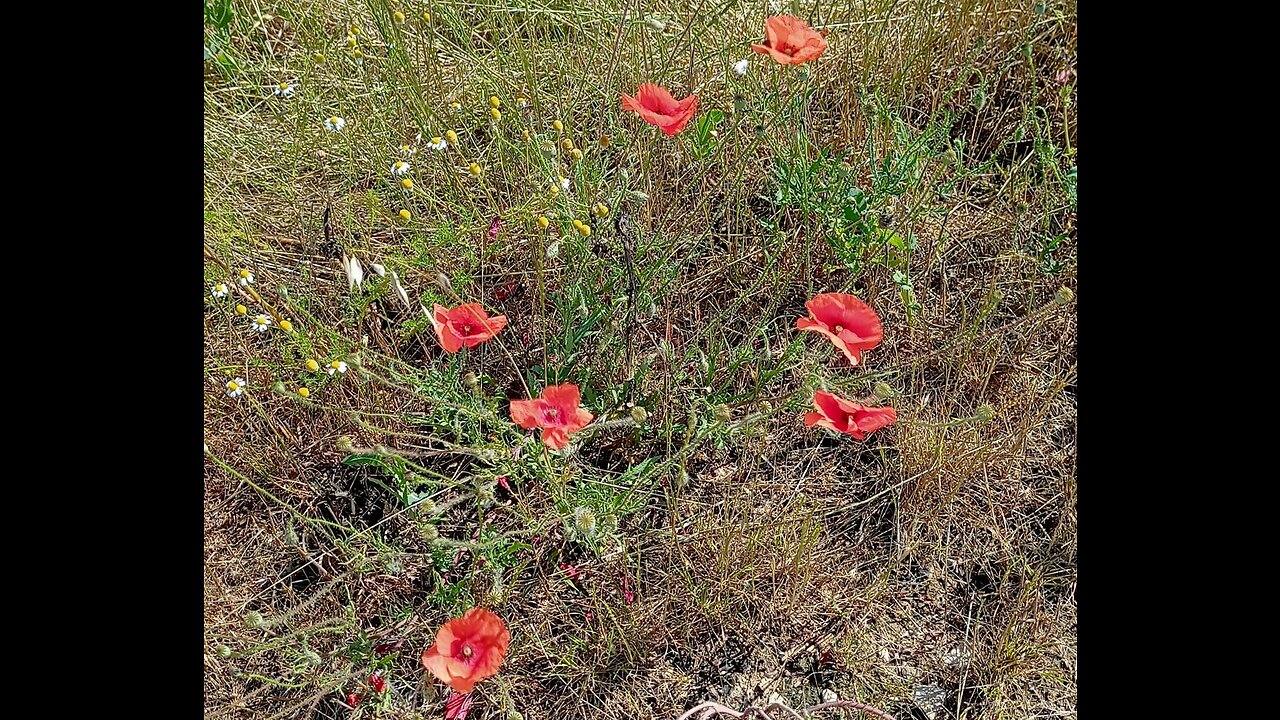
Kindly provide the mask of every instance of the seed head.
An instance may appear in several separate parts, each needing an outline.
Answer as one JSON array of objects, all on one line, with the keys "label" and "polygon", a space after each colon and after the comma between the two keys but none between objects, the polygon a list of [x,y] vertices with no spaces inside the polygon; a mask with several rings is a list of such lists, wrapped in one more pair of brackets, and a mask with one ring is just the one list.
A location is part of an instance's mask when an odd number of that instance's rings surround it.
[{"label": "seed head", "polygon": [[423,539],[428,542],[435,542],[439,537],[439,532],[436,526],[431,524],[425,524],[420,529],[420,533]]},{"label": "seed head", "polygon": [[632,419],[637,425],[642,424],[647,420],[648,414],[645,408],[639,405],[637,405],[631,408],[630,414]]},{"label": "seed head", "polygon": [[437,276],[437,283],[444,291],[448,292],[452,291],[451,282],[448,277],[441,271]]},{"label": "seed head", "polygon": [[224,644],[219,646],[217,650],[218,656],[224,659],[230,658],[232,654],[232,651],[230,647]]},{"label": "seed head", "polygon": [[495,494],[492,488],[488,486],[483,486],[477,490],[476,495],[478,503],[485,505],[492,503],[495,499]]},{"label": "seed head", "polygon": [[979,422],[988,422],[995,417],[995,410],[991,404],[982,404],[977,410],[976,417]]},{"label": "seed head", "polygon": [[462,377],[463,385],[469,389],[474,389],[479,383],[477,376],[474,372],[469,371]]},{"label": "seed head", "polygon": [[725,423],[730,422],[732,415],[730,408],[725,404],[718,404],[713,411],[714,416],[718,422]]},{"label": "seed head", "polygon": [[894,396],[894,392],[893,388],[883,381],[880,381],[875,384],[873,391],[877,400],[884,401]]},{"label": "seed head", "polygon": [[252,629],[256,629],[265,627],[265,621],[263,615],[257,611],[250,611],[244,618],[244,622],[245,626]]},{"label": "seed head", "polygon": [[1069,305],[1075,298],[1074,292],[1070,288],[1063,286],[1058,289],[1055,294],[1054,299],[1055,302],[1060,305]]},{"label": "seed head", "polygon": [[574,524],[578,531],[589,537],[593,535],[597,527],[597,519],[595,514],[590,509],[580,506],[575,508],[574,513]]},{"label": "seed head", "polygon": [[349,453],[354,452],[354,448],[353,439],[348,436],[341,436],[337,441],[337,447],[340,452]]}]

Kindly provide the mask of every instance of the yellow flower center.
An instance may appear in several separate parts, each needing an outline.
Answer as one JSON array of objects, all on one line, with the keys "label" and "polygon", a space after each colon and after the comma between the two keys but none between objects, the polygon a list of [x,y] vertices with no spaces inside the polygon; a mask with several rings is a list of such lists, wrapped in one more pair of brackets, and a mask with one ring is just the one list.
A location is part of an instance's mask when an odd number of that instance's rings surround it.
[{"label": "yellow flower center", "polygon": [[406,145],[402,145],[400,148],[402,152],[406,152],[406,153],[410,151],[410,147]]},{"label": "yellow flower center", "polygon": [[496,96],[490,96],[489,103],[491,107],[496,108],[500,107],[500,99]]},{"label": "yellow flower center", "polygon": [[336,117],[331,117],[328,122],[332,125],[337,125],[339,119]]},{"label": "yellow flower center", "polygon": [[442,138],[438,136],[436,136],[432,138],[432,143],[438,145],[442,142]]},{"label": "yellow flower center", "polygon": [[552,124],[553,129],[559,132],[563,131],[563,123],[559,120],[555,120]]},{"label": "yellow flower center", "polygon": [[318,363],[312,359],[308,359],[305,364],[305,366],[309,371],[314,372],[319,369]]},{"label": "yellow flower center", "polygon": [[331,367],[335,369],[339,369],[341,365],[341,361],[334,361],[332,362],[331,363]]},{"label": "yellow flower center", "polygon": [[243,278],[248,278],[250,273],[246,270],[241,270],[240,273],[240,277]]},{"label": "yellow flower center", "polygon": [[243,315],[247,313],[247,308],[241,304],[236,306],[236,312]]},{"label": "yellow flower center", "polygon": [[287,320],[282,320],[279,327],[283,330],[288,331],[292,331],[292,323]]},{"label": "yellow flower center", "polygon": [[309,397],[310,393],[309,389],[305,387],[301,387],[297,390],[299,395],[304,398]]},{"label": "yellow flower center", "polygon": [[234,391],[238,389],[240,385],[234,381],[230,381],[227,385],[229,390]]},{"label": "yellow flower center", "polygon": [[413,186],[413,182],[410,178],[406,178],[401,181],[401,185],[406,189],[411,189]]},{"label": "yellow flower center", "polygon": [[490,113],[491,117],[492,117],[496,120],[501,118],[501,111],[496,108],[491,108]]},{"label": "yellow flower center", "polygon": [[279,89],[283,91],[288,89],[288,87],[286,83],[280,83],[278,87],[279,87]]},{"label": "yellow flower center", "polygon": [[398,215],[405,221],[409,221],[412,217],[410,211],[406,209],[401,209]]},{"label": "yellow flower center", "polygon": [[446,139],[451,143],[457,143],[458,139],[458,134],[454,131],[451,130],[446,133]]},{"label": "yellow flower center", "polygon": [[474,176],[479,176],[481,173],[481,167],[477,164],[474,163],[469,166],[469,172]]},{"label": "yellow flower center", "polygon": [[401,161],[397,161],[395,164],[395,169],[397,170],[401,170],[405,167],[405,163]]}]

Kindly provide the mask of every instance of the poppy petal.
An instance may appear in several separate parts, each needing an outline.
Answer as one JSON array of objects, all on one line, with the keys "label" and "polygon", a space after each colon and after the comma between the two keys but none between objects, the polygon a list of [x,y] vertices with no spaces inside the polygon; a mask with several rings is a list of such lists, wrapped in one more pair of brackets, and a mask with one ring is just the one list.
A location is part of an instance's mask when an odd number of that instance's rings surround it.
[{"label": "poppy petal", "polygon": [[856,428],[866,434],[890,425],[896,421],[896,410],[892,407],[879,407],[875,408],[867,408],[855,418]]},{"label": "poppy petal", "polygon": [[574,383],[565,383],[560,385],[548,386],[543,390],[541,398],[561,412],[561,417],[569,417],[578,407],[580,403],[580,390]]},{"label": "poppy petal", "polygon": [[560,427],[553,427],[551,428],[544,428],[542,434],[542,442],[549,448],[559,450],[567,446],[569,442],[568,436],[564,428]]},{"label": "poppy petal", "polygon": [[521,427],[525,429],[533,429],[540,426],[545,401],[540,399],[530,400],[511,400],[510,405],[510,415],[512,420]]},{"label": "poppy petal", "polygon": [[662,115],[671,116],[676,114],[679,109],[679,104],[667,89],[652,83],[644,83],[639,86],[636,97],[641,106]]},{"label": "poppy petal", "polygon": [[431,321],[439,342],[448,353],[456,353],[462,348],[462,342],[448,325],[448,310],[437,303],[433,308],[432,314],[428,316]]}]

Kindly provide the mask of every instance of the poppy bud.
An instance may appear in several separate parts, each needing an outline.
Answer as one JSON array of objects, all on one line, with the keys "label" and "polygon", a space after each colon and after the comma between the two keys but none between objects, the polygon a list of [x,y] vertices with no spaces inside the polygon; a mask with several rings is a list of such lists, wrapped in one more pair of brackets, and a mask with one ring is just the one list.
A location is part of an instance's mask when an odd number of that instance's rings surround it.
[{"label": "poppy bud", "polygon": [[462,377],[463,385],[469,389],[474,389],[479,383],[478,379],[474,372],[469,371]]},{"label": "poppy bud", "polygon": [[420,512],[431,515],[431,514],[435,514],[437,508],[435,502],[430,499],[423,499],[414,505],[419,509]]},{"label": "poppy bud", "polygon": [[648,414],[644,407],[637,405],[631,409],[630,413],[631,417],[636,424],[642,424],[646,421]]},{"label": "poppy bud", "polygon": [[730,408],[725,404],[718,404],[713,411],[714,416],[718,422],[725,423],[729,422],[732,416]]},{"label": "poppy bud", "polygon": [[299,538],[293,526],[292,521],[290,521],[285,530],[285,542],[288,547],[297,547],[300,543]]},{"label": "poppy bud", "polygon": [[347,704],[352,707],[358,706],[360,702],[359,696],[355,693],[349,693],[347,697]]},{"label": "poppy bud", "polygon": [[337,439],[337,447],[340,452],[349,453],[355,452],[352,438],[348,436],[343,436]]},{"label": "poppy bud", "polygon": [[593,536],[597,526],[597,519],[594,513],[589,509],[581,506],[574,509],[574,523],[579,532],[588,537]]},{"label": "poppy bud", "polygon": [[876,399],[882,401],[889,399],[895,394],[892,388],[885,382],[881,381],[876,383],[873,390]]},{"label": "poppy bud", "polygon": [[250,611],[244,618],[244,623],[246,627],[253,629],[261,628],[265,627],[265,621],[261,613],[257,611]]},{"label": "poppy bud", "polygon": [[421,527],[420,532],[423,539],[429,543],[434,542],[439,538],[439,532],[435,525],[427,524]]},{"label": "poppy bud", "polygon": [[548,259],[554,259],[559,256],[560,248],[560,241],[555,241],[550,244],[547,249],[547,255]]},{"label": "poppy bud", "polygon": [[493,489],[490,487],[486,486],[478,489],[476,495],[478,503],[483,504],[489,504],[495,500],[495,495]]},{"label": "poppy bud", "polygon": [[944,158],[948,165],[955,165],[957,161],[957,157],[953,149],[949,148],[944,152]]},{"label": "poppy bud", "polygon": [[1069,288],[1064,286],[1059,288],[1055,294],[1054,299],[1055,302],[1060,305],[1069,305],[1074,299],[1074,292]]},{"label": "poppy bud", "polygon": [[441,271],[437,276],[437,284],[446,292],[452,292],[452,287],[449,278]]},{"label": "poppy bud", "polygon": [[217,653],[221,658],[226,659],[230,658],[232,655],[232,650],[226,645],[220,645],[218,648]]},{"label": "poppy bud", "polygon": [[369,676],[368,680],[375,692],[380,693],[384,692],[386,689],[386,680],[376,673]]},{"label": "poppy bud", "polygon": [[659,32],[665,31],[666,27],[665,23],[655,18],[649,17],[651,18],[646,18],[646,24],[651,28]]},{"label": "poppy bud", "polygon": [[677,490],[681,489],[687,485],[689,481],[689,476],[686,469],[682,467],[676,475],[673,482],[673,487]]},{"label": "poppy bud", "polygon": [[319,654],[307,647],[303,652],[303,659],[308,665],[318,666],[322,663],[322,659]]},{"label": "poppy bud", "polygon": [[994,418],[996,412],[991,404],[982,404],[977,410],[975,417],[979,422],[987,422]]}]

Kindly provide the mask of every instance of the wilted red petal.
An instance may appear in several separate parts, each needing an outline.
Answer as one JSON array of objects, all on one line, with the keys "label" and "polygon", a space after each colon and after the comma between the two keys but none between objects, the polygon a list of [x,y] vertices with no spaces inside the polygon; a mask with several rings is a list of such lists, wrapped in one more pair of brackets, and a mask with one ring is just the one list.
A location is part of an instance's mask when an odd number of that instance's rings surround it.
[{"label": "wilted red petal", "polygon": [[445,716],[446,720],[465,720],[474,701],[474,697],[472,693],[460,693],[451,691],[446,701],[446,711]]},{"label": "wilted red petal", "polygon": [[801,19],[787,15],[769,17],[765,22],[766,44],[755,44],[751,47],[757,52],[771,55],[779,64],[792,65],[800,65],[815,59],[824,53],[828,46],[824,35],[812,29]]},{"label": "wilted red petal", "polygon": [[675,100],[666,89],[652,83],[644,83],[639,88],[635,97],[624,94],[620,98],[623,109],[634,111],[646,122],[662,129],[665,134],[670,136],[682,131],[695,114],[698,100],[696,94],[679,101]]},{"label": "wilted red petal", "polygon": [[491,221],[488,230],[488,238],[491,243],[496,240],[501,229],[501,222],[499,217],[495,216]]}]

